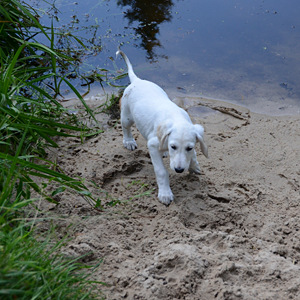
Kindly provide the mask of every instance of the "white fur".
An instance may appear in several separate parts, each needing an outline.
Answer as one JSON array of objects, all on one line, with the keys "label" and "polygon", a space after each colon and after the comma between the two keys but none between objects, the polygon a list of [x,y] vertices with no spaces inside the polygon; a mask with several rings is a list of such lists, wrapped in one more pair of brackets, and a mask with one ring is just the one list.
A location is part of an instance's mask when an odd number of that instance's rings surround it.
[{"label": "white fur", "polygon": [[196,157],[195,146],[196,142],[200,142],[201,150],[206,157],[208,157],[208,151],[203,139],[204,130],[202,126],[197,124],[193,125],[188,114],[171,101],[166,94],[160,87],[153,83],[148,81],[139,79],[134,73],[130,62],[125,54],[119,49],[116,53],[122,55],[127,65],[129,78],[131,83],[125,90],[121,102],[121,121],[123,132],[123,146],[131,151],[138,147],[131,133],[131,126],[136,123],[137,128],[146,140],[155,172],[159,190],[158,195],[159,200],[164,204],[168,205],[173,201],[174,197],[169,184],[169,174],[164,166],[162,158],[165,152],[168,151],[170,156],[170,168],[179,173],[187,170],[199,174],[200,168]]}]

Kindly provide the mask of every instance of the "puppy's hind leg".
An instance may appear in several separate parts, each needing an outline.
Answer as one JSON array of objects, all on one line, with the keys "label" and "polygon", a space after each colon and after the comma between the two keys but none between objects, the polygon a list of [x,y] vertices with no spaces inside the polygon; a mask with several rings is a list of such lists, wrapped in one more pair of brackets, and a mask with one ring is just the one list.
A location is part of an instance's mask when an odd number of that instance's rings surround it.
[{"label": "puppy's hind leg", "polygon": [[137,147],[137,145],[131,131],[131,127],[134,123],[133,119],[129,110],[127,107],[122,107],[121,114],[121,122],[123,133],[123,146],[129,150],[135,150]]}]

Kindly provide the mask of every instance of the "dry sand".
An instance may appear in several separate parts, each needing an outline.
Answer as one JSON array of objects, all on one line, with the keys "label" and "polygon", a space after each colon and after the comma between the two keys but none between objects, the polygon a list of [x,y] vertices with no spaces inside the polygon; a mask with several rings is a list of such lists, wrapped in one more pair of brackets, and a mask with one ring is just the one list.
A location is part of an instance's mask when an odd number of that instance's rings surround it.
[{"label": "dry sand", "polygon": [[[95,182],[102,190],[93,187],[92,192],[103,199],[103,205],[116,198],[123,202],[102,212],[92,209],[82,198],[68,193],[58,196],[59,205],[47,204],[45,208],[53,216],[61,216],[55,222],[59,236],[67,232],[74,238],[64,250],[67,255],[74,257],[91,252],[84,260],[90,264],[104,259],[102,264],[95,274],[95,279],[108,283],[109,287],[101,287],[106,299],[273,299],[300,299],[300,166],[299,161],[300,133],[299,116],[286,116],[274,117],[256,114],[242,107],[202,98],[186,98],[175,98],[176,103],[188,110],[196,123],[203,124],[210,158],[206,159],[197,149],[199,163],[202,169],[202,175],[178,174],[170,170],[170,183],[176,200],[167,208],[158,201],[155,176],[145,141],[135,128],[134,133],[138,146],[137,150],[130,152],[123,147],[120,123],[103,114],[97,115],[106,131],[80,145],[80,139],[70,138],[59,141],[61,148],[49,154],[68,175],[79,176]],[[148,192],[149,196],[134,197]],[[165,166],[170,165],[166,157]],[[47,227],[46,221],[42,226]]]}]

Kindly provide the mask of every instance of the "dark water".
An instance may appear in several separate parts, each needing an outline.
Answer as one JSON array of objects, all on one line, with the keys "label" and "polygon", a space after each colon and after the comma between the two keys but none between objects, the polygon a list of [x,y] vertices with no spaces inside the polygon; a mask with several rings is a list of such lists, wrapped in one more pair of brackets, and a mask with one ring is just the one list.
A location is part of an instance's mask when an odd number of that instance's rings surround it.
[{"label": "dark water", "polygon": [[[122,49],[129,57],[138,76],[156,82],[172,96],[204,96],[238,103],[249,107],[255,111],[274,114],[287,113],[300,113],[300,87],[298,83],[300,76],[300,17],[300,0],[243,0],[239,1],[227,0],[134,0],[106,1],[93,0],[79,1],[60,0],[55,2],[59,21],[54,21],[54,27],[59,28],[72,26],[77,35],[85,37],[89,43],[95,45],[94,50],[86,54],[80,67],[87,71],[98,67],[113,70],[126,67],[121,59],[114,61],[117,46],[123,44]],[[53,14],[54,9],[50,10],[44,2],[26,0],[26,2]],[[46,25],[50,25],[50,18],[46,14],[40,21]],[[87,30],[82,28],[95,25]],[[96,84],[93,89],[101,89]],[[129,81],[124,79],[123,85]]]}]

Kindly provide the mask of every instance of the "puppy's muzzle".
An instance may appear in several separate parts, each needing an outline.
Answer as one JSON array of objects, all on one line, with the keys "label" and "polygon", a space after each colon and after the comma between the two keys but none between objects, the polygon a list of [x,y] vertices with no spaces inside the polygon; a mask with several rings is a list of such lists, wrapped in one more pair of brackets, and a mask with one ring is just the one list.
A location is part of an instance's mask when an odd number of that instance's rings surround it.
[{"label": "puppy's muzzle", "polygon": [[181,173],[185,170],[182,168],[175,168],[175,170],[177,173]]}]

